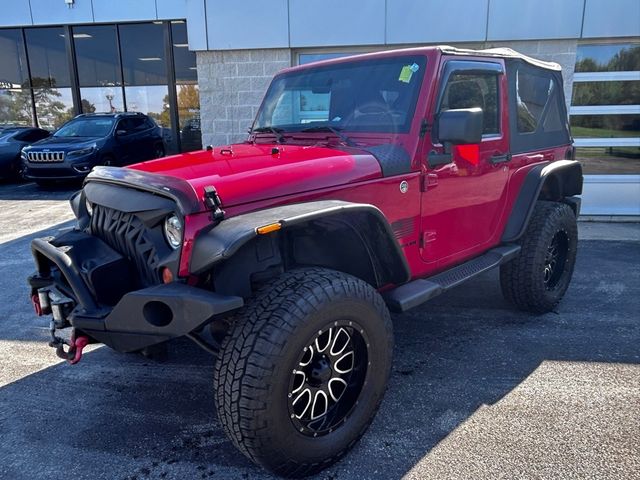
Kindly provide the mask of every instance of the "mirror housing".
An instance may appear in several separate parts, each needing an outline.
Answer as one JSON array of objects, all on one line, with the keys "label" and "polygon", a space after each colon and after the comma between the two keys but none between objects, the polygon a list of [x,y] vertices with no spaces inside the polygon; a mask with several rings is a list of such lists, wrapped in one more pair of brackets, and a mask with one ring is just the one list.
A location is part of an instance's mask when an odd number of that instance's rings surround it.
[{"label": "mirror housing", "polygon": [[472,108],[445,110],[439,114],[436,123],[437,138],[440,143],[448,143],[456,145],[463,144],[476,144],[481,142],[483,129],[483,112],[481,108],[476,107]]}]

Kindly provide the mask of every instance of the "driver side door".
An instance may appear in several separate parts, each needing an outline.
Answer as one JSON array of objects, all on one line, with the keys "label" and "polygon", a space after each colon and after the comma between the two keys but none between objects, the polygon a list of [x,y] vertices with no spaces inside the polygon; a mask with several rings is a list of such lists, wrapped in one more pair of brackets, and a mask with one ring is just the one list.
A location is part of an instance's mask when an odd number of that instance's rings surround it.
[{"label": "driver side door", "polygon": [[425,136],[423,173],[424,177],[423,185],[421,222],[422,230],[421,253],[423,260],[434,265],[438,269],[443,269],[482,253],[496,238],[501,216],[505,207],[509,169],[507,165],[510,160],[507,117],[501,111],[506,102],[507,85],[503,61],[473,61],[444,57],[439,77],[442,81],[431,109],[435,123],[440,112],[452,109],[481,108],[483,113],[482,141],[478,144],[445,146],[451,156],[449,163],[437,165],[429,164],[429,157],[436,158],[445,152],[445,147],[437,140],[437,131],[432,130],[431,135]]}]

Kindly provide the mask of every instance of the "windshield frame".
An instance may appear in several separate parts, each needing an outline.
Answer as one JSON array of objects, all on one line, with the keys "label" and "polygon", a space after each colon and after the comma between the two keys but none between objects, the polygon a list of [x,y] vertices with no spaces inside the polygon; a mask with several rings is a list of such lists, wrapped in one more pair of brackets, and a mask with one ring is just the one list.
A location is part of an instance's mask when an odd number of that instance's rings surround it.
[{"label": "windshield frame", "polygon": [[[417,52],[405,53],[407,54],[382,56],[371,58],[352,58],[348,57],[331,60],[283,71],[275,75],[264,96],[253,122],[250,132],[251,134],[260,133],[271,135],[267,132],[254,132],[255,129],[275,128],[287,135],[306,133],[303,131],[315,127],[327,127],[351,134],[376,135],[410,134],[420,103],[420,99],[424,81],[430,59],[427,55]],[[324,120],[311,121],[307,123],[284,124],[260,123],[266,108],[276,108],[277,102],[271,107],[268,103],[272,96],[282,94],[276,90],[279,89],[279,82],[284,78],[308,75],[312,72],[332,70],[345,70],[364,66],[368,64],[373,67],[388,64],[408,66],[415,63],[419,66],[418,70],[413,72],[414,80],[413,90],[409,93],[411,97],[409,107],[405,112],[406,116],[404,123],[395,128],[388,128],[390,124],[380,125],[344,125],[342,121]]]}]

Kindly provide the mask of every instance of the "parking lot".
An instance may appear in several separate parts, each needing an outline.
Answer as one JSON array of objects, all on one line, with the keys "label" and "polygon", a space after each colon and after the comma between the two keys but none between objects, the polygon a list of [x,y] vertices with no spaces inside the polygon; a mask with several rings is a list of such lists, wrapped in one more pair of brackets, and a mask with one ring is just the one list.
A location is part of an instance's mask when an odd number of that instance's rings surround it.
[{"label": "parking lot", "polygon": [[[490,272],[414,311],[394,316],[396,341],[394,369],[388,391],[377,418],[364,438],[344,460],[317,477],[324,479],[386,479],[639,478],[640,461],[640,227],[636,224],[582,224],[575,277],[566,297],[554,313],[536,317],[513,311],[501,297],[496,272]],[[103,347],[89,349],[79,366],[65,365],[48,346],[48,321],[34,316],[24,278],[33,271],[28,242],[69,223],[72,216],[66,201],[72,190],[43,191],[31,184],[0,185],[0,411],[0,478],[15,480],[59,478],[122,479],[172,478],[253,479],[270,478],[236,451],[224,435],[216,419],[212,388],[213,358],[186,340],[172,342],[167,360],[159,363],[134,354],[120,354]]]}]

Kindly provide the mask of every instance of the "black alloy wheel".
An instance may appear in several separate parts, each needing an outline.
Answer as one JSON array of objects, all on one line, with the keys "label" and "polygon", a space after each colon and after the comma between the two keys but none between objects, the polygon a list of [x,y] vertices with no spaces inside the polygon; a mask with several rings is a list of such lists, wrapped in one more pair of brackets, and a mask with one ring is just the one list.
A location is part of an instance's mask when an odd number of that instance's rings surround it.
[{"label": "black alloy wheel", "polygon": [[366,377],[368,362],[368,349],[364,330],[350,321],[342,320],[319,332],[302,351],[297,366],[292,372],[289,390],[289,412],[295,428],[303,434],[316,437],[330,433],[346,419],[356,405]]}]

